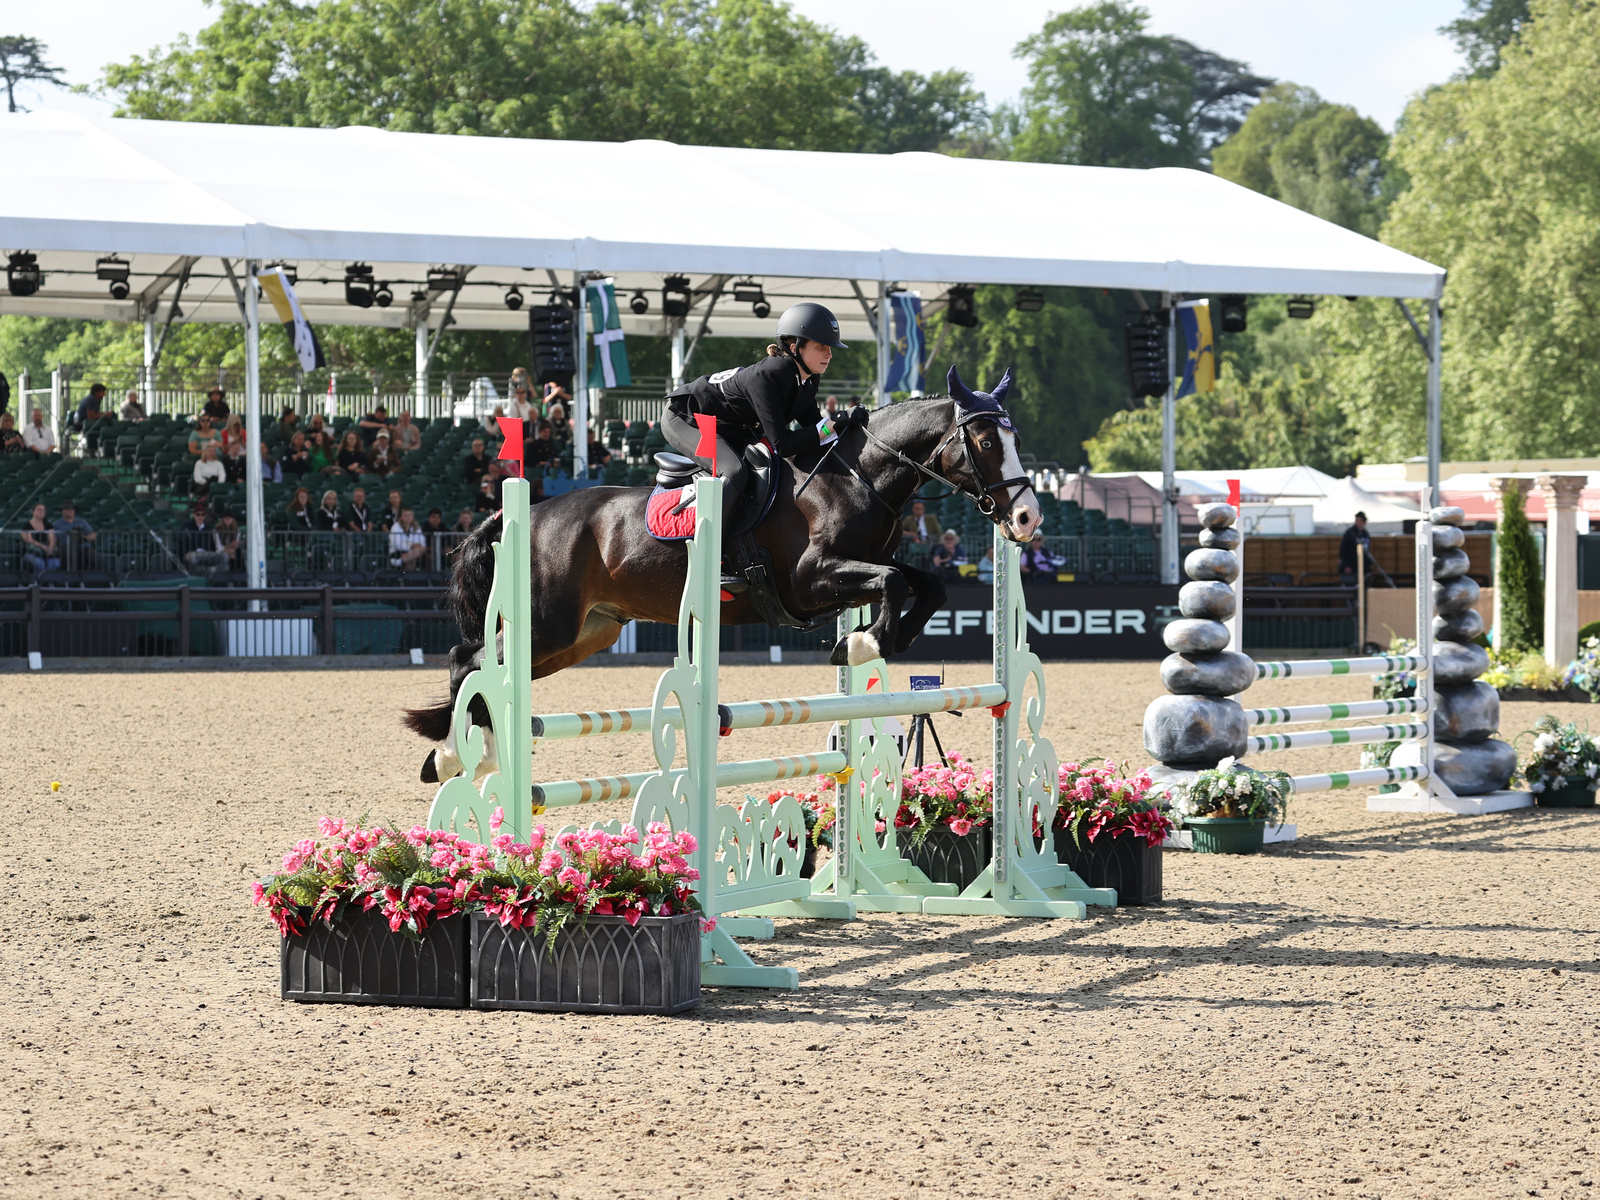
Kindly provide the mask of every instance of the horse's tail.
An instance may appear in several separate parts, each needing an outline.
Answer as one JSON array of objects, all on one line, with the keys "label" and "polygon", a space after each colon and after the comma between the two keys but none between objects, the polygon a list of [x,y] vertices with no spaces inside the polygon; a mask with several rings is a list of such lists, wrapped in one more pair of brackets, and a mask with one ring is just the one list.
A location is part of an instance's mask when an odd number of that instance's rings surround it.
[{"label": "horse's tail", "polygon": [[[459,630],[463,644],[478,647],[484,643],[485,614],[494,574],[494,555],[492,547],[499,533],[502,518],[497,514],[478,527],[460,543],[456,553],[446,604]],[[454,709],[453,697],[436,705],[406,710],[403,723],[415,733],[433,742],[441,742],[448,736]],[[452,653],[452,674],[456,656]]]}]

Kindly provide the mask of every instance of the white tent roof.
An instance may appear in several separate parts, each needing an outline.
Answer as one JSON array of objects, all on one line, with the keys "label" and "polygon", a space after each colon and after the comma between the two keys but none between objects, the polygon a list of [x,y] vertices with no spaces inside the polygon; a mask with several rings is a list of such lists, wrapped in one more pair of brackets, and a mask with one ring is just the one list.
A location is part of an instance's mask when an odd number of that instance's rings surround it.
[{"label": "white tent roof", "polygon": [[1366,513],[1369,531],[1378,534],[1401,533],[1404,522],[1418,520],[1421,514],[1419,509],[1392,502],[1364,489],[1350,476],[1334,480],[1329,491],[1314,503],[1314,519],[1317,533],[1341,533],[1354,522],[1354,514],[1359,511]]},{"label": "white tent roof", "polygon": [[[0,296],[0,312],[137,320],[139,297],[183,256],[197,256],[183,306],[186,320],[238,320],[220,258],[295,263],[303,306],[313,322],[408,325],[408,298],[432,263],[472,267],[453,314],[459,328],[526,328],[526,314],[507,310],[501,298],[514,283],[535,303],[555,281],[570,287],[573,271],[609,272],[621,290],[650,293],[651,314],[624,317],[630,333],[661,333],[661,275],[682,272],[706,292],[740,276],[762,281],[776,310],[798,297],[830,301],[852,337],[868,336],[851,281],[900,283],[933,300],[951,283],[1105,287],[1193,293],[1220,292],[1433,297],[1441,292],[1445,272],[1433,265],[1201,171],[1171,169],[1140,171],[954,158],[924,152],[884,156],[693,147],[650,141],[603,143],[392,133],[361,126],[337,130],[98,119],[45,111],[0,115],[0,159],[12,164],[12,185],[0,190],[0,247],[36,252],[47,279],[35,297]],[[394,286],[394,307],[359,309],[343,304],[344,265],[359,259]],[[94,274],[94,259],[110,253],[131,260],[133,294],[117,303]],[[750,337],[771,325],[725,299],[712,333]]]}]

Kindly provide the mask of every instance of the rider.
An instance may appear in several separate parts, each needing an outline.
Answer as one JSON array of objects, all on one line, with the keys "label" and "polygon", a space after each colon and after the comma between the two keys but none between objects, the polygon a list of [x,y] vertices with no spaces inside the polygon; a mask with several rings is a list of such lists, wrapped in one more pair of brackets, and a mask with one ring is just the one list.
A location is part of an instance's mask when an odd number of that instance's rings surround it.
[{"label": "rider", "polygon": [[[724,532],[732,528],[735,510],[743,496],[748,474],[742,453],[749,444],[764,439],[778,458],[788,458],[833,442],[841,431],[866,419],[864,408],[824,418],[817,404],[819,377],[828,369],[834,349],[844,349],[835,315],[820,303],[804,302],[788,308],[778,319],[776,343],[767,347],[767,357],[752,365],[701,377],[670,394],[660,424],[662,435],[675,450],[716,471],[725,481],[722,512]],[[717,446],[715,462],[695,454],[700,439],[695,414],[717,417]]]}]

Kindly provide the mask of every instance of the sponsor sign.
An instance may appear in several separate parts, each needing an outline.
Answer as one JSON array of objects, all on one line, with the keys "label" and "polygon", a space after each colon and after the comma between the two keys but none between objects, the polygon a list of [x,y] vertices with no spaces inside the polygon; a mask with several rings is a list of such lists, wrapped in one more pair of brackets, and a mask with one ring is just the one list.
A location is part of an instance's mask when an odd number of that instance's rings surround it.
[{"label": "sponsor sign", "polygon": [[[1148,586],[1046,585],[1025,591],[1029,646],[1043,660],[1098,659],[1160,660],[1168,654],[1160,635],[1168,622],[1179,618],[1177,586]],[[992,656],[993,592],[988,586],[948,586],[946,603],[930,619],[907,656],[929,660],[987,660]]]}]

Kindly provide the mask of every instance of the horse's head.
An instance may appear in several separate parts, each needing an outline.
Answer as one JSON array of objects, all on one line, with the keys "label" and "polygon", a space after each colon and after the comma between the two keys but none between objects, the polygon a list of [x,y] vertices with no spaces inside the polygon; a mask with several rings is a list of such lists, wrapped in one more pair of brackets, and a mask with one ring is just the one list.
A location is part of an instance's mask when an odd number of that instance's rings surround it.
[{"label": "horse's head", "polygon": [[953,365],[946,377],[954,407],[951,431],[942,444],[937,470],[975,498],[979,508],[1001,528],[1007,538],[1018,543],[1029,543],[1042,527],[1042,511],[1021,462],[1018,435],[1003,405],[1013,379],[1009,367],[992,393],[971,391],[962,381]]}]

